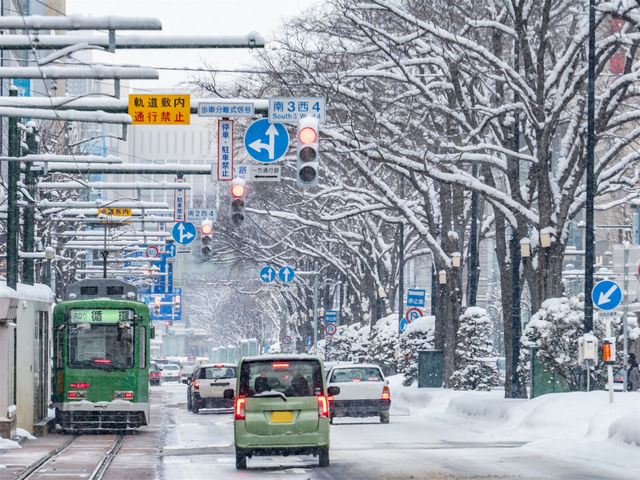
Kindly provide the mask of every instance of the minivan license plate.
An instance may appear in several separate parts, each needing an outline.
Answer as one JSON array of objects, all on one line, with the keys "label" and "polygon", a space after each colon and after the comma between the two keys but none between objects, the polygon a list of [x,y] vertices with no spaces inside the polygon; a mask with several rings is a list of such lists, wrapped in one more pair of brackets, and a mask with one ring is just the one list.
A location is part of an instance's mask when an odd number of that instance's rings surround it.
[{"label": "minivan license plate", "polygon": [[293,423],[293,411],[272,411],[271,414],[271,423]]}]

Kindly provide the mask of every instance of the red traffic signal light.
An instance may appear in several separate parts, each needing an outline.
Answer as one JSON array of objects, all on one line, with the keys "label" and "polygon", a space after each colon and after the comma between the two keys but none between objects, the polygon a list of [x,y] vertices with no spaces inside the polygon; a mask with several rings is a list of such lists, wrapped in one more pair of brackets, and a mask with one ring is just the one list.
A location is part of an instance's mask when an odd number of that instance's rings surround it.
[{"label": "red traffic signal light", "polygon": [[212,223],[209,221],[203,221],[201,227],[201,233],[204,235],[209,235],[212,233],[213,229]]},{"label": "red traffic signal light", "polygon": [[167,320],[165,320],[164,324],[165,326],[169,326],[169,321]]},{"label": "red traffic signal light", "polygon": [[245,193],[245,186],[239,183],[237,183],[232,186],[231,191],[232,196],[236,198],[240,198],[243,197]]},{"label": "red traffic signal light", "polygon": [[317,138],[317,132],[312,126],[308,126],[301,129],[298,134],[299,139],[301,143],[306,145],[311,144],[315,142]]},{"label": "red traffic signal light", "polygon": [[154,303],[156,307],[160,307],[161,303],[161,298],[159,297],[155,297],[154,299]]}]

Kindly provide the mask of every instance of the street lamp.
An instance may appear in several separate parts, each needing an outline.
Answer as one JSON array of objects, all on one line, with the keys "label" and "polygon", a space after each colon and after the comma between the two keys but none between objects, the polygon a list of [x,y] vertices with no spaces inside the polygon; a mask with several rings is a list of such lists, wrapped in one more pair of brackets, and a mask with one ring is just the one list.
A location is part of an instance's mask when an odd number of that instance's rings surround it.
[{"label": "street lamp", "polygon": [[543,228],[540,232],[540,241],[541,245],[543,248],[547,248],[551,246],[551,238],[554,231],[555,230],[551,227],[545,227],[547,228]]},{"label": "street lamp", "polygon": [[379,286],[377,291],[376,312],[376,317],[378,321],[381,317],[382,311],[382,304],[386,296],[386,292],[382,286]]},{"label": "street lamp", "polygon": [[530,257],[531,254],[530,241],[528,238],[525,238],[520,240],[520,246],[521,256],[522,258],[526,258]]},{"label": "street lamp", "polygon": [[460,267],[461,263],[461,253],[459,252],[453,252],[451,255],[452,262],[452,266],[455,267]]},{"label": "street lamp", "polygon": [[438,276],[438,278],[439,284],[443,285],[447,283],[447,275],[445,270],[440,270]]}]

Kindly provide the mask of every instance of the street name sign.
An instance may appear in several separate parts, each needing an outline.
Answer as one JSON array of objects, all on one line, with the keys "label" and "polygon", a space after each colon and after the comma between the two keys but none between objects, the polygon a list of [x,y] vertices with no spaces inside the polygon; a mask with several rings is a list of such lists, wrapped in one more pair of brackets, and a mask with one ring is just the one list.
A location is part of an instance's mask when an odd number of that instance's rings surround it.
[{"label": "street name sign", "polygon": [[326,99],[322,97],[273,97],[269,99],[268,120],[272,122],[287,123],[297,124],[300,119],[309,116],[317,118],[320,124],[326,123]]},{"label": "street name sign", "polygon": [[192,223],[188,222],[180,222],[175,224],[172,230],[172,236],[176,242],[182,245],[186,245],[190,243],[195,239],[196,235],[196,228]]},{"label": "street name sign", "polygon": [[215,221],[215,210],[212,208],[208,208],[196,208],[186,209],[186,222],[198,222],[204,220],[208,220]]},{"label": "street name sign", "polygon": [[289,145],[289,136],[284,126],[278,123],[272,123],[265,119],[261,119],[252,123],[245,133],[244,140],[244,146],[250,156],[256,160],[263,163],[270,163],[276,161],[284,155]]},{"label": "street name sign", "polygon": [[421,289],[408,289],[407,294],[407,301],[406,305],[409,307],[425,307],[425,299],[426,291]]},{"label": "street name sign", "polygon": [[190,125],[190,94],[129,94],[128,114],[132,117],[132,124],[161,125]]},{"label": "street name sign", "polygon": [[225,118],[238,117],[252,117],[254,114],[254,106],[253,102],[224,102],[210,101],[204,102],[200,101],[198,105],[198,115],[201,117],[221,117]]},{"label": "street name sign", "polygon": [[272,282],[275,278],[276,274],[276,272],[274,268],[270,266],[266,266],[261,269],[260,274],[261,275],[259,275],[262,281],[266,283]]},{"label": "street name sign", "polygon": [[218,122],[218,180],[227,181],[233,180],[233,130],[234,120],[219,119]]},{"label": "street name sign", "polygon": [[592,296],[593,304],[598,308],[606,311],[615,309],[620,304],[622,297],[622,290],[618,284],[609,280],[604,280],[599,282],[593,287]]}]

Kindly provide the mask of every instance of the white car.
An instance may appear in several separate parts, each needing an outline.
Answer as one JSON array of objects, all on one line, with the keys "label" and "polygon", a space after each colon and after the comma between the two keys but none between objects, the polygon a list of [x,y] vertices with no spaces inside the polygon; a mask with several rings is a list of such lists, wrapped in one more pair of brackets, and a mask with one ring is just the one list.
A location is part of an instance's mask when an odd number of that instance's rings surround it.
[{"label": "white car", "polygon": [[381,423],[389,423],[390,393],[388,383],[379,367],[374,364],[341,364],[331,368],[327,376],[327,385],[339,387],[340,391],[338,395],[329,398],[330,404],[329,416],[332,424],[334,417],[362,417],[379,416]]},{"label": "white car", "polygon": [[180,382],[181,374],[179,366],[175,364],[166,364],[160,366],[161,373],[161,377],[163,382],[172,381]]}]

